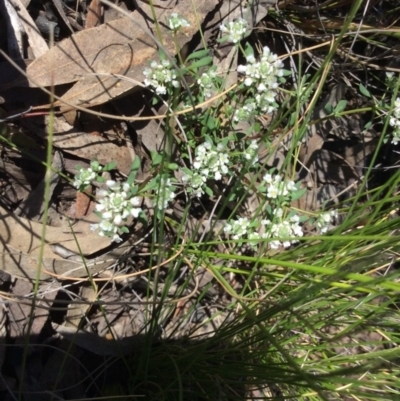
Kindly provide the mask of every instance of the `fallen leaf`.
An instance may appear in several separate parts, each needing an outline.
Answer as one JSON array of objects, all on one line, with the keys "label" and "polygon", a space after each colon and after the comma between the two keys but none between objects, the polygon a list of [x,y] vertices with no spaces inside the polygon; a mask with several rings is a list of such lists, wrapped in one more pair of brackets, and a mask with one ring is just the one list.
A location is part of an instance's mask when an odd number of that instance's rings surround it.
[{"label": "fallen leaf", "polygon": [[[132,48],[124,47],[129,54],[134,49],[134,55],[131,66],[136,68],[132,73],[136,79],[142,80],[142,69],[148,60],[155,57],[158,50],[156,45],[149,34],[150,30],[142,27],[147,26],[155,17],[160,21],[164,21],[166,10],[148,5],[140,2],[140,12],[134,11],[128,16],[107,23],[97,27],[78,32],[51,49],[44,55],[32,63],[26,71],[31,80],[31,87],[57,85],[73,82],[87,75],[102,72],[110,73],[122,70],[118,67],[119,59],[111,56],[113,50],[108,51],[115,46],[119,47],[130,43]],[[182,47],[197,31],[198,23],[196,19],[203,21],[206,14],[214,9],[217,4],[216,0],[209,1],[204,0],[197,3],[196,13],[194,13],[192,1],[187,0],[181,0],[173,10],[191,22],[191,28],[186,28],[177,34],[177,44]],[[172,34],[165,24],[159,24],[165,50],[171,54],[175,53],[176,45]],[[100,71],[95,69],[100,63],[104,66]],[[120,55],[124,60],[128,58]],[[155,15],[151,14],[154,9]]]},{"label": "fallen leaf", "polygon": [[100,163],[104,165],[113,161],[117,163],[117,169],[123,174],[128,175],[130,171],[132,162],[132,156],[127,146],[121,146],[109,141],[106,137],[95,136],[77,130],[66,122],[56,118],[53,123],[53,132],[54,130],[53,143],[54,147],[61,149],[63,151],[87,160],[92,160],[97,159]]},{"label": "fallen leaf", "polygon": [[[63,228],[50,226],[46,227],[46,233],[44,251],[44,257],[58,258],[51,249],[50,245],[53,243],[60,243],[64,246],[77,254],[81,251],[83,255],[90,255],[110,245],[110,240],[99,236],[91,231],[90,225],[99,222],[100,218],[93,213],[72,226],[72,230],[68,227]],[[40,248],[43,229],[43,224],[25,219],[7,211],[0,206],[0,229],[1,241],[3,244],[10,245],[19,250],[33,257],[38,257]],[[77,239],[79,246],[75,243]]]},{"label": "fallen leaf", "polygon": [[86,29],[92,28],[97,26],[101,24],[102,6],[100,0],[92,0],[88,8],[88,12],[86,18]]}]

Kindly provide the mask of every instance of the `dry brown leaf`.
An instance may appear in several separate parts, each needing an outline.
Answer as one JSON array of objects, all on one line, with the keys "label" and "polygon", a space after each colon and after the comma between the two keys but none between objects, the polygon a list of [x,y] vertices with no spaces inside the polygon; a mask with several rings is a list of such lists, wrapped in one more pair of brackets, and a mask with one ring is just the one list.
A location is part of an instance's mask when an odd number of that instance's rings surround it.
[{"label": "dry brown leaf", "polygon": [[[123,44],[114,44],[112,51],[116,54],[109,57],[99,53],[98,59],[91,65],[92,73],[85,76],[79,81],[69,91],[63,95],[61,99],[72,105],[86,106],[87,107],[102,104],[129,91],[144,79],[143,70],[151,59],[158,59],[157,48],[149,36],[145,34],[143,30],[137,27],[136,37],[131,42]],[[175,43],[170,30],[163,24],[159,25],[162,41],[165,51],[172,55],[176,54],[176,44],[182,49],[198,30],[198,23],[193,13],[193,3],[188,0],[181,0],[172,10],[190,22],[191,26],[176,34],[177,38]],[[217,1],[203,0],[196,4],[196,16],[201,24],[209,12],[216,8]],[[169,14],[164,9],[154,8],[158,21],[163,21]],[[152,18],[152,8],[146,4],[141,3],[141,10],[148,18]],[[140,22],[140,17],[133,13],[132,17]],[[111,74],[123,75],[126,79],[121,79]],[[135,25],[131,20],[127,23]]]},{"label": "dry brown leaf", "polygon": [[54,146],[61,149],[66,152],[87,160],[92,160],[97,159],[102,165],[115,161],[118,169],[123,174],[128,175],[130,171],[132,162],[132,156],[127,146],[119,146],[111,142],[106,138],[85,133],[77,130],[66,122],[59,119],[55,119],[53,125],[54,134],[53,143]]},{"label": "dry brown leaf", "polygon": [[[93,63],[101,57],[101,53],[110,46],[128,43],[133,40],[138,29],[127,17],[123,19],[114,21],[96,28],[81,31],[76,33],[69,38],[62,41],[41,57],[36,60],[26,69],[29,76],[36,83],[30,82],[30,86],[34,87],[39,86],[50,86],[54,81],[54,85],[58,85],[73,82],[79,79],[85,74],[94,72],[92,67]],[[104,55],[110,55],[109,51],[104,53]]]},{"label": "dry brown leaf", "polygon": [[[80,256],[75,255],[72,259],[64,259],[44,258],[42,262],[42,268],[39,276],[39,280],[45,280],[56,276],[60,278],[81,277],[86,277],[88,273],[92,275],[104,271],[110,266],[115,265],[116,262],[123,254],[131,249],[131,245],[127,244],[119,247],[95,259],[82,261]],[[0,245],[0,269],[6,271],[14,276],[25,279],[32,282],[36,282],[39,262],[37,257],[24,253],[10,245],[2,243]]]},{"label": "dry brown leaf", "polygon": [[92,28],[97,26],[101,24],[102,6],[100,0],[92,0],[88,8],[88,12],[86,18],[86,29]]},{"label": "dry brown leaf", "polygon": [[[37,261],[40,253],[41,241],[43,230],[43,225],[17,216],[0,207],[0,269],[19,277],[35,278],[37,270]],[[43,258],[45,259],[43,265],[45,269],[61,274],[72,269],[82,265],[82,263],[69,261],[64,261],[66,268],[59,264],[59,270],[55,270],[56,267],[53,262],[62,258],[52,250],[52,244],[59,243],[74,253],[79,255],[81,251],[83,255],[90,255],[103,249],[110,245],[110,239],[101,237],[90,229],[90,224],[99,222],[99,217],[93,214],[78,222],[72,227],[73,232],[68,228],[52,227],[50,226],[46,227],[46,232]],[[48,276],[44,272],[40,277],[44,278]],[[79,248],[76,241],[76,239],[79,243]],[[80,274],[84,274],[84,270]]]},{"label": "dry brown leaf", "polygon": [[[43,86],[58,85],[75,81],[89,74],[100,72],[110,73],[123,70],[126,66],[120,67],[119,59],[111,56],[113,46],[119,47],[131,43],[131,47],[125,47],[129,57],[119,56],[126,61],[134,52],[132,60],[133,75],[136,79],[141,80],[143,67],[150,58],[156,58],[157,47],[149,35],[145,33],[143,29],[139,27],[148,24],[153,18],[151,7],[140,1],[140,12],[135,11],[130,14],[131,18],[127,17],[112,21],[101,26],[81,31],[76,33],[53,48],[43,56],[36,60],[28,67],[27,72],[29,76],[36,83],[30,82],[31,86]],[[178,12],[191,23],[191,27],[177,34],[178,45],[183,46],[197,31],[196,17],[202,22],[207,13],[213,10],[217,4],[217,0],[202,0],[197,3],[196,15],[193,9],[193,3],[189,0],[181,0],[174,8],[174,12]],[[175,47],[173,36],[164,24],[159,24],[165,50],[171,54],[175,54]],[[157,19],[162,22],[168,14],[165,9],[156,8],[154,8]],[[95,68],[100,64],[102,68]],[[142,16],[146,14],[146,20]]]},{"label": "dry brown leaf", "polygon": [[[136,80],[143,80],[144,77],[142,73],[145,64],[140,64],[136,70],[134,64],[137,57],[134,50],[135,46],[135,42],[127,44],[110,46],[105,50],[99,53],[99,57],[92,66],[93,72],[87,75],[80,80],[68,91],[63,95],[61,99],[73,105],[86,106],[95,106],[106,102],[122,94],[136,86]],[[112,74],[116,74],[128,78],[136,78],[133,80],[124,80]],[[62,102],[55,102],[58,104],[64,106]],[[149,50],[143,50],[144,54]],[[69,105],[64,107],[68,109]]]},{"label": "dry brown leaf", "polygon": [[109,142],[106,138],[100,137],[93,137],[92,135],[83,133],[69,133],[55,136],[54,146],[59,148],[68,153],[73,154],[87,160],[92,160],[96,159],[103,165],[116,160],[118,170],[123,174],[128,175],[130,171],[132,160],[129,150],[126,146],[119,146]]},{"label": "dry brown leaf", "polygon": [[[44,253],[44,257],[60,259],[51,249],[50,244],[59,243],[73,252],[80,254],[79,248],[80,248],[83,255],[90,255],[110,245],[110,240],[107,238],[100,237],[90,229],[90,225],[99,222],[99,217],[93,213],[72,226],[72,230],[68,227],[61,228],[48,226],[46,230]],[[7,211],[0,206],[0,229],[1,241],[3,244],[10,245],[19,250],[36,258],[39,254],[43,229],[43,225],[20,217]],[[74,234],[79,242],[79,247],[76,243]]]}]

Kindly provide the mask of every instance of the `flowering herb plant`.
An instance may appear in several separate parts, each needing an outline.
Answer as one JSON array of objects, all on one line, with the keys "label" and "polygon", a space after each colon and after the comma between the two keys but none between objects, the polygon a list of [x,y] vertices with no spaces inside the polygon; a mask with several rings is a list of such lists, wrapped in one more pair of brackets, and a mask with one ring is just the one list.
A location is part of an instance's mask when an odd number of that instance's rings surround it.
[{"label": "flowering herb plant", "polygon": [[[101,222],[91,227],[102,236],[108,236],[112,241],[119,242],[122,234],[128,232],[130,221],[143,215],[141,204],[142,197],[152,198],[155,211],[165,211],[177,195],[177,190],[179,186],[187,198],[200,199],[206,195],[212,197],[215,185],[260,169],[258,152],[259,142],[248,135],[260,132],[258,120],[261,115],[271,114],[279,108],[277,100],[280,84],[285,82],[284,62],[265,45],[258,56],[248,43],[243,49],[241,42],[250,30],[247,21],[241,18],[221,25],[222,41],[233,43],[242,54],[246,62],[238,65],[237,70],[240,81],[229,97],[237,106],[226,105],[223,109],[230,123],[222,125],[219,116],[223,103],[216,103],[199,114],[186,113],[179,119],[186,136],[186,144],[180,148],[185,162],[181,165],[170,163],[165,165],[163,161],[168,154],[151,154],[155,176],[142,188],[134,183],[139,161],[135,159],[131,174],[125,182],[103,178],[103,174],[114,166],[102,166],[95,160],[88,169],[80,169],[73,183],[77,189],[83,190],[94,181],[102,182],[103,186],[96,191],[96,211],[101,218]],[[268,241],[270,249],[286,248],[294,244],[304,235],[302,224],[306,221],[315,221],[315,227],[322,233],[326,232],[331,220],[336,216],[335,212],[325,212],[311,220],[291,210],[291,203],[301,197],[306,191],[297,183],[272,170],[263,175],[261,183],[253,188],[260,198],[264,199],[262,210],[254,218],[240,217],[227,220],[222,233],[234,240]],[[204,49],[195,52],[179,62],[180,71],[176,70],[172,62],[160,52],[160,61],[151,61],[149,67],[144,69],[144,83],[154,94],[154,103],[161,96],[171,97],[173,106],[186,109],[197,103],[205,102],[224,88],[223,80],[208,51]],[[174,35],[189,25],[187,21],[173,12],[166,22]],[[191,92],[182,91],[181,76],[192,76]],[[244,122],[250,126],[245,133],[237,134],[234,127]],[[235,192],[230,193],[230,201],[235,200]]]}]

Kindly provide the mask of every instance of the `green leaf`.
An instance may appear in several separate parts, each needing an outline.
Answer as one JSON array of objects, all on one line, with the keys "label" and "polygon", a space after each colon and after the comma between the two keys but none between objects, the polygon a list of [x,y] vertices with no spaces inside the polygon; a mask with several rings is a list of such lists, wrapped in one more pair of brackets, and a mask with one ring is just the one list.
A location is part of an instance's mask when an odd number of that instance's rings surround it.
[{"label": "green leaf", "polygon": [[248,43],[246,43],[245,48],[245,55],[246,57],[251,55],[254,56],[254,50],[252,46]]},{"label": "green leaf", "polygon": [[292,191],[291,198],[292,201],[300,199],[305,193],[307,190],[307,188],[303,188],[293,192]]},{"label": "green leaf", "polygon": [[215,118],[211,115],[209,115],[207,119],[207,127],[211,130],[213,130],[216,126],[216,122]]},{"label": "green leaf", "polygon": [[360,84],[359,87],[359,89],[361,93],[362,94],[367,97],[371,98],[372,97],[370,93],[366,87],[362,84]]},{"label": "green leaf", "polygon": [[299,222],[301,223],[310,222],[308,223],[313,224],[315,220],[311,222],[312,218],[311,220],[308,216],[304,215],[302,216],[300,216]]},{"label": "green leaf", "polygon": [[333,109],[332,105],[328,103],[329,104],[324,105],[326,106],[324,107],[328,114],[332,114],[333,113]]},{"label": "green leaf", "polygon": [[111,163],[107,163],[103,168],[104,171],[110,171],[114,169],[115,169],[115,168],[117,164],[116,162],[109,162]]},{"label": "green leaf", "polygon": [[154,179],[145,185],[145,187],[141,189],[141,193],[142,192],[150,191],[159,187],[159,186],[158,182]]},{"label": "green leaf", "polygon": [[134,181],[139,170],[141,166],[140,159],[138,156],[136,156],[132,163],[131,167],[131,171],[128,177],[127,182],[131,185]]},{"label": "green leaf", "polygon": [[231,191],[233,192],[228,193],[228,194],[227,198],[228,202],[232,202],[236,200],[237,196],[235,192]]},{"label": "green leaf", "polygon": [[135,156],[135,157],[131,165],[131,166],[130,170],[133,171],[137,171],[135,172],[139,171],[139,170],[141,166],[141,162],[139,157],[137,156]]},{"label": "green leaf", "polygon": [[213,192],[207,185],[205,188],[205,193],[211,197],[213,196]]},{"label": "green leaf", "polygon": [[119,227],[120,231],[124,233],[129,233],[129,229],[125,226],[121,226],[123,227]]},{"label": "green leaf", "polygon": [[193,171],[185,167],[183,167],[182,170],[185,174],[189,176],[193,176]]},{"label": "green leaf", "polygon": [[169,163],[167,166],[168,169],[171,170],[177,170],[179,167],[177,163]]},{"label": "green leaf", "polygon": [[195,59],[201,59],[205,57],[209,56],[210,53],[208,49],[204,49],[195,52],[191,54],[186,58],[185,62]]},{"label": "green leaf", "polygon": [[206,66],[212,63],[212,58],[210,57],[205,57],[205,58],[198,60],[191,64],[188,68],[190,70],[195,70],[202,67]]},{"label": "green leaf", "polygon": [[148,224],[148,221],[146,216],[145,213],[141,212],[139,214],[138,221],[144,225],[145,226],[149,225]]},{"label": "green leaf", "polygon": [[345,100],[340,100],[334,110],[334,114],[336,115],[343,111],[346,107],[347,105],[347,101]]},{"label": "green leaf", "polygon": [[153,166],[156,166],[162,163],[163,159],[163,158],[162,154],[158,153],[154,151],[151,151],[151,155],[152,163]]},{"label": "green leaf", "polygon": [[366,123],[364,127],[365,130],[369,130],[372,126],[373,125],[372,121],[370,121]]}]

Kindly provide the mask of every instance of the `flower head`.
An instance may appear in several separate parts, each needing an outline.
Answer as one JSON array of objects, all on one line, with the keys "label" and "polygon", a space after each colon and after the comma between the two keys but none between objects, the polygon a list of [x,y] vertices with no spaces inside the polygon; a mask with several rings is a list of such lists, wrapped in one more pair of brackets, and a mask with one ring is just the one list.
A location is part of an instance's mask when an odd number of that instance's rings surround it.
[{"label": "flower head", "polygon": [[226,24],[221,24],[220,27],[221,32],[222,32],[227,35],[228,40],[234,43],[235,44],[239,42],[244,36],[246,33],[248,29],[248,25],[247,21],[241,18],[239,18],[234,21],[231,21]]},{"label": "flower head", "polygon": [[152,86],[155,90],[157,94],[162,95],[166,94],[168,87],[173,87],[177,88],[181,85],[177,79],[177,75],[172,65],[169,60],[162,60],[161,63],[151,62],[150,67],[145,68],[143,72],[145,76],[144,83],[147,86]]},{"label": "flower head", "polygon": [[190,25],[187,20],[183,19],[185,18],[180,17],[178,13],[172,13],[170,17],[167,21],[169,28],[174,31],[178,31],[180,28],[185,27],[190,27]]},{"label": "flower head", "polygon": [[139,199],[131,194],[131,185],[127,183],[122,184],[112,180],[108,180],[106,183],[107,189],[98,190],[97,197],[98,202],[95,207],[96,212],[101,216],[101,220],[99,224],[90,226],[92,230],[98,230],[100,236],[106,236],[111,238],[111,241],[118,242],[122,241],[119,235],[123,232],[124,225],[127,224],[127,219],[131,216],[137,218],[142,209],[138,207],[140,203]]}]

